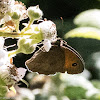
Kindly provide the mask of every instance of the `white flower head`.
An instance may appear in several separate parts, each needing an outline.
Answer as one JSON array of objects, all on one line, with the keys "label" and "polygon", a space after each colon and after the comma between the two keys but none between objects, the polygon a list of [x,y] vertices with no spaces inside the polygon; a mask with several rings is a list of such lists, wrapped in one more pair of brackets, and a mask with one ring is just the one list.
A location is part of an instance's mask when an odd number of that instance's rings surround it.
[{"label": "white flower head", "polygon": [[53,22],[49,20],[50,21],[44,21],[39,24],[38,27],[42,33],[43,35],[43,39],[47,39],[51,41],[52,42],[56,41],[57,39],[57,35],[56,26]]},{"label": "white flower head", "polygon": [[8,60],[9,60],[7,51],[6,51],[2,49],[0,49],[0,66],[2,66],[6,64],[7,64]]},{"label": "white flower head", "polygon": [[11,20],[11,18],[7,13],[0,21],[0,25],[5,24],[3,23],[7,22]]},{"label": "white flower head", "polygon": [[0,37],[0,49],[3,49],[5,40],[3,37]]},{"label": "white flower head", "polygon": [[14,68],[16,69],[16,75],[12,77],[16,80],[17,81],[23,80],[22,79],[25,75],[27,70],[24,68],[20,68],[22,67],[18,68]]},{"label": "white flower head", "polygon": [[12,14],[12,18],[15,19],[19,19],[20,21],[27,18],[27,13],[25,5],[21,2],[16,1],[14,6],[13,7]]},{"label": "white flower head", "polygon": [[0,0],[0,14],[5,14],[12,11],[13,5],[14,7],[15,0]]},{"label": "white flower head", "polygon": [[[76,75],[70,75],[66,73],[62,74],[60,74],[60,79],[65,82],[67,82],[67,86],[72,86],[81,87],[87,90],[86,95],[88,97],[89,97],[97,93],[100,93],[100,90],[94,87],[92,83],[84,77],[82,76],[80,75],[82,74]],[[66,79],[66,77],[67,77],[67,78]],[[84,83],[85,83],[85,84],[84,85]]]},{"label": "white flower head", "polygon": [[8,87],[13,85],[19,81],[22,80],[23,76],[24,77],[27,70],[23,68],[18,68],[13,65],[9,64],[8,65],[4,65],[0,67],[0,77],[5,83]]},{"label": "white flower head", "polygon": [[0,67],[0,77],[4,78],[9,75],[9,66],[8,68],[5,64],[4,66]]},{"label": "white flower head", "polygon": [[0,25],[3,24],[8,21],[12,19],[11,18],[8,14],[12,12],[12,9],[14,5],[15,1],[16,0],[0,0]]},{"label": "white flower head", "polygon": [[19,95],[15,97],[16,99],[17,100],[25,100],[23,99],[27,98],[27,100],[35,100],[35,96],[33,95],[32,91],[26,88],[19,88],[17,91]]},{"label": "white flower head", "polygon": [[5,82],[6,86],[11,86],[15,84],[16,83],[14,79],[12,79],[10,72],[10,67],[6,65],[4,65],[0,67],[0,79],[1,79]]},{"label": "white flower head", "polygon": [[56,96],[55,95],[51,95],[49,98],[49,100],[58,100]]}]

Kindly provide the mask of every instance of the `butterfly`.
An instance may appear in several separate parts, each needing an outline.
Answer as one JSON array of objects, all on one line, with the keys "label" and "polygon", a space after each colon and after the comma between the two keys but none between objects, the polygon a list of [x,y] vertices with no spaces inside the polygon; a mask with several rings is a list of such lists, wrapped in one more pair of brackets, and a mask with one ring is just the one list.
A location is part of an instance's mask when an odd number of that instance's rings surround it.
[{"label": "butterfly", "polygon": [[67,43],[67,42],[61,39],[58,40],[54,43],[52,43],[52,46],[48,52],[44,52],[42,49],[44,48],[42,47],[36,52],[35,52],[31,58],[25,62],[25,64],[29,71],[36,72],[40,73],[38,74],[43,74],[47,75],[54,74],[57,72],[59,72],[63,73],[67,71],[68,74],[77,74],[83,72],[85,64],[84,65],[84,61],[80,54],[74,49],[70,46]]}]

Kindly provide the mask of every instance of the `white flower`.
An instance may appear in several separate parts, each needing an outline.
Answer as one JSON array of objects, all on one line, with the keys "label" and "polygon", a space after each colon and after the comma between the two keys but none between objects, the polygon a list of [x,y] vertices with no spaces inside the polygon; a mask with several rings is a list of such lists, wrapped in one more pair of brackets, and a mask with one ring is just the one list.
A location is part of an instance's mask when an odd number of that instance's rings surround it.
[{"label": "white flower", "polygon": [[100,90],[95,88],[92,88],[86,92],[86,96],[89,97],[90,97],[96,94],[100,94]]},{"label": "white flower", "polygon": [[7,13],[0,21],[0,25],[5,23],[6,22],[10,21],[11,19],[11,18]]},{"label": "white flower", "polygon": [[0,49],[0,66],[1,66],[5,65],[8,61],[9,57],[8,59],[8,55],[7,51],[6,51],[2,49]]},{"label": "white flower", "polygon": [[8,85],[8,87],[13,85],[19,81],[22,80],[23,76],[24,77],[27,70],[23,68],[18,68],[13,65],[9,64],[8,65],[4,65],[0,67],[0,77],[5,83],[7,87]]},{"label": "white flower", "polygon": [[9,77],[9,66],[8,68],[5,64],[4,66],[0,67],[0,77],[5,79],[8,75]]},{"label": "white flower", "polygon": [[3,37],[0,37],[0,49],[3,49],[5,40]]},{"label": "white flower", "polygon": [[51,43],[50,40],[46,39],[44,39],[43,44],[43,46],[47,53],[50,49],[51,47]]},{"label": "white flower", "polygon": [[61,100],[70,100],[67,96],[63,96]]},{"label": "white flower", "polygon": [[33,95],[32,91],[26,88],[19,88],[18,91],[19,95],[17,97],[16,95],[16,100],[25,100],[23,99],[27,98],[27,100],[35,100],[35,96]]},{"label": "white flower", "polygon": [[12,79],[10,73],[10,67],[5,65],[4,65],[0,67],[0,78],[5,82],[6,86],[10,86],[15,84],[16,83],[15,80]]},{"label": "white flower", "polygon": [[86,78],[86,79],[90,79],[92,76],[90,72],[86,69],[83,69],[85,70],[81,73],[79,74],[82,76]]},{"label": "white flower", "polygon": [[20,21],[27,18],[27,13],[25,5],[21,2],[16,1],[14,7],[13,5],[12,16],[13,20],[14,19],[18,18]]},{"label": "white flower", "polygon": [[16,80],[17,81],[23,80],[22,79],[25,75],[27,70],[24,68],[20,68],[22,67],[16,69],[16,75],[12,77]]},{"label": "white flower", "polygon": [[[76,75],[70,75],[66,73],[65,74],[61,74],[60,77],[61,80],[67,83],[68,86],[76,86],[77,87],[78,86],[83,88],[87,90],[86,95],[88,97],[89,97],[97,93],[100,93],[100,90],[94,87],[92,83],[84,77],[82,76],[80,75],[82,74]],[[67,77],[67,78],[66,79],[66,77]]]},{"label": "white flower", "polygon": [[51,95],[49,98],[49,100],[58,100],[56,96],[55,95]]},{"label": "white flower", "polygon": [[42,32],[44,40],[45,39],[47,39],[51,41],[52,42],[56,41],[57,39],[57,35],[56,26],[53,22],[49,20],[50,21],[45,21],[41,22],[38,26],[39,30]]},{"label": "white flower", "polygon": [[43,35],[43,40],[44,38],[43,45],[43,46],[46,52],[47,51],[48,52],[49,51],[51,47],[51,43],[57,41],[57,36],[56,25],[51,21],[45,21],[41,22],[38,26],[38,27],[40,31]]},{"label": "white flower", "polygon": [[12,11],[13,5],[14,7],[15,0],[0,0],[0,15],[5,14]]}]

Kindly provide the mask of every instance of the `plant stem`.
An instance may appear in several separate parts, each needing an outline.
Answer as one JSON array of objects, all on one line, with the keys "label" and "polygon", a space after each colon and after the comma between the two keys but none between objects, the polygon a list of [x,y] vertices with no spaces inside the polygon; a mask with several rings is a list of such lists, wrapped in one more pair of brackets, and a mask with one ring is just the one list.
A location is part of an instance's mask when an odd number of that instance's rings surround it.
[{"label": "plant stem", "polygon": [[35,33],[26,33],[24,34],[13,32],[8,33],[10,32],[0,32],[0,36],[5,37],[17,38],[26,36],[27,37],[31,36],[33,34]]},{"label": "plant stem", "polygon": [[17,50],[12,50],[14,51],[11,51],[8,53],[8,57],[13,57],[17,54],[18,54]]},{"label": "plant stem", "polygon": [[29,20],[28,26],[24,28],[21,32],[21,34],[25,34],[23,33],[28,30],[29,28],[30,30],[30,27],[34,21],[33,17],[32,19]]},{"label": "plant stem", "polygon": [[16,32],[20,32],[19,29],[19,20],[16,20],[15,22],[16,26],[15,29],[16,27]]}]

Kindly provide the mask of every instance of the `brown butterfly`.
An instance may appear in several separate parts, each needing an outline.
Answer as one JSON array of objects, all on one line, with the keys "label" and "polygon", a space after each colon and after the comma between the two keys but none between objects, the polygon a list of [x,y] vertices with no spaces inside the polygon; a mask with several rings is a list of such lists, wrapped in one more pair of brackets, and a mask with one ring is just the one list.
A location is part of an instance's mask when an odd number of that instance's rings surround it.
[{"label": "brown butterfly", "polygon": [[44,75],[55,74],[57,72],[65,73],[63,72],[67,71],[68,74],[77,74],[83,72],[84,68],[84,63],[83,59],[79,53],[74,49],[70,46],[68,45],[66,41],[59,39],[61,40],[59,40],[52,44],[52,46],[50,50],[48,51],[50,52],[43,52],[42,48],[44,47],[42,47],[36,52],[34,54],[30,59],[25,62],[26,65],[30,71],[34,72],[38,72],[40,74],[46,74]]}]

